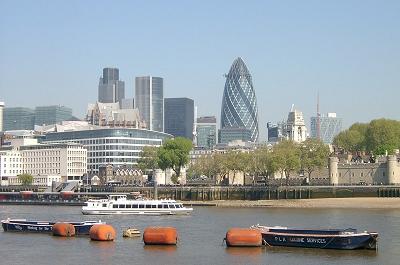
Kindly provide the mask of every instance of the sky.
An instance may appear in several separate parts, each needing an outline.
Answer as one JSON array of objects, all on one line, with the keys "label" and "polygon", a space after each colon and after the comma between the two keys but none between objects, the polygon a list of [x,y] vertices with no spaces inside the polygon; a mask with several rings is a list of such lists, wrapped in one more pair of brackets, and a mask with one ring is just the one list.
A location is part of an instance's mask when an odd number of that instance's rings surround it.
[{"label": "sky", "polygon": [[316,114],[317,96],[319,92],[321,113],[334,112],[343,119],[344,129],[355,122],[366,122],[378,118],[400,119],[400,1],[339,0],[335,1],[233,1],[106,1],[96,0],[40,1],[0,0],[0,100],[10,107],[22,106],[27,107],[58,104],[71,107],[75,116],[83,119],[88,103],[97,101],[98,83],[103,67],[116,67],[120,69],[120,79],[125,81],[125,97],[134,97],[134,76],[149,75],[164,77],[164,97],[188,97],[194,99],[200,115],[215,115],[219,119],[226,74],[235,58],[242,57],[253,77],[253,83],[258,103],[261,138],[266,136],[266,123],[285,120],[292,104],[303,113],[307,123]]}]

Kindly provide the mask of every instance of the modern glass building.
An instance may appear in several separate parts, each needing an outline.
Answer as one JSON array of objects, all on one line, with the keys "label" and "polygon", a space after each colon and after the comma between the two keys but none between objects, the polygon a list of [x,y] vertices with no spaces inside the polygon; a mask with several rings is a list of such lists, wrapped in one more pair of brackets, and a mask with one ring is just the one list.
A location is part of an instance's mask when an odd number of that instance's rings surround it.
[{"label": "modern glass building", "polygon": [[197,118],[196,127],[196,141],[197,139],[196,146],[199,147],[206,148],[210,149],[217,144],[217,124],[216,117],[214,116],[204,116],[206,117],[201,117]]},{"label": "modern glass building", "polygon": [[221,111],[221,129],[230,128],[244,128],[250,131],[250,141],[255,142],[258,140],[259,133],[258,116],[257,102],[251,76],[243,60],[239,56],[233,63],[228,74],[226,76],[226,81],[223,95]]},{"label": "modern glass building", "polygon": [[102,103],[113,103],[118,102],[125,98],[125,83],[119,80],[119,68],[103,68],[103,77],[100,77],[98,91],[98,101]]},{"label": "modern glass building", "polygon": [[72,109],[68,107],[56,105],[52,105],[54,106],[40,106],[35,108],[35,125],[48,125],[60,123],[60,122],[72,119]]},{"label": "modern glass building", "polygon": [[21,107],[6,107],[5,109],[4,107],[3,118],[3,129],[4,131],[15,130],[34,130],[35,113],[33,109]]},{"label": "modern glass building", "polygon": [[327,116],[323,116],[319,117],[320,123],[320,132],[318,137],[317,133],[318,121],[318,117],[311,117],[311,138],[317,138],[319,137],[323,142],[327,144],[331,144],[333,141],[334,137],[340,133],[342,129],[342,119],[337,117],[335,113],[328,113]]},{"label": "modern glass building", "polygon": [[148,128],[151,130],[162,132],[164,131],[164,108],[163,85],[163,78],[158,77],[146,76],[141,77],[135,77],[135,108],[138,108],[141,117],[146,123]]},{"label": "modern glass building", "polygon": [[3,116],[4,102],[0,102],[0,131],[3,131]]},{"label": "modern glass building", "polygon": [[247,129],[243,127],[236,128],[231,127],[227,128],[223,128],[219,130],[219,143],[225,144],[229,144],[228,143],[236,140],[240,140],[244,142],[251,142],[251,138],[252,132],[248,129]]},{"label": "modern glass building", "polygon": [[129,168],[135,167],[137,161],[144,146],[160,146],[165,139],[172,138],[172,135],[160,132],[140,129],[114,129],[109,128],[105,129],[85,130],[78,131],[58,132],[46,134],[42,141],[44,143],[63,143],[72,142],[81,144],[87,148],[87,168],[89,174],[98,174],[100,166],[110,164],[116,167],[125,166]]},{"label": "modern glass building", "polygon": [[194,101],[189,98],[164,98],[164,132],[171,134],[176,137],[184,137],[193,140],[193,134],[194,112]]}]

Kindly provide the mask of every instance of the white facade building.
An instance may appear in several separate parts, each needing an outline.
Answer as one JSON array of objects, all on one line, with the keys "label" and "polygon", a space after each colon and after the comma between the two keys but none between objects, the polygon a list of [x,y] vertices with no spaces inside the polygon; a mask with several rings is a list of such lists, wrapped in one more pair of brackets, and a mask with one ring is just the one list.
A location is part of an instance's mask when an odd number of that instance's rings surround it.
[{"label": "white facade building", "polygon": [[0,185],[5,186],[3,185],[8,185],[9,179],[16,178],[18,175],[22,173],[22,160],[20,151],[12,150],[10,147],[9,150],[0,150],[0,177],[1,181]]},{"label": "white facade building", "polygon": [[84,175],[87,171],[87,150],[81,145],[72,143],[64,144],[46,144],[24,145],[16,147],[12,146],[3,148],[0,152],[1,185],[21,185],[18,175],[25,173],[29,174],[33,176],[33,185],[46,186],[51,186],[53,181],[59,182],[74,181],[81,181]]},{"label": "white facade building", "polygon": [[306,140],[307,136],[307,129],[305,125],[303,114],[301,111],[296,110],[292,110],[289,114],[288,116],[286,128],[287,128],[287,139],[295,142],[300,143]]}]

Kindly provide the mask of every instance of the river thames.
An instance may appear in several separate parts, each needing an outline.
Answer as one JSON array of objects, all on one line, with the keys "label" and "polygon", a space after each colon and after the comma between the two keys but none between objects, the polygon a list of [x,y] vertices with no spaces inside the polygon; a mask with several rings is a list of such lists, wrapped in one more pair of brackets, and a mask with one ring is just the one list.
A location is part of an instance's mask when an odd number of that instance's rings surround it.
[{"label": "river thames", "polygon": [[[1,205],[0,210],[0,219],[13,218],[23,218],[37,220],[75,221],[100,219],[114,226],[117,231],[117,239],[113,242],[93,242],[87,237],[65,238],[54,237],[44,234],[0,232],[0,264],[143,264],[290,264],[297,265],[308,264],[363,264],[400,265],[400,209],[293,209],[271,208],[237,208],[195,207],[191,216],[143,216],[125,215],[103,216],[85,216],[80,213],[81,207],[53,206],[10,206]],[[232,227],[248,227],[257,223],[267,225],[279,225],[306,228],[346,228],[350,227],[379,232],[378,250],[357,250],[353,251],[309,249],[278,247],[246,248],[227,248],[223,243],[226,231]],[[160,246],[144,246],[141,238],[122,238],[122,230],[132,226],[142,231],[148,226],[173,226],[177,228],[179,236],[178,245],[166,247]]]}]

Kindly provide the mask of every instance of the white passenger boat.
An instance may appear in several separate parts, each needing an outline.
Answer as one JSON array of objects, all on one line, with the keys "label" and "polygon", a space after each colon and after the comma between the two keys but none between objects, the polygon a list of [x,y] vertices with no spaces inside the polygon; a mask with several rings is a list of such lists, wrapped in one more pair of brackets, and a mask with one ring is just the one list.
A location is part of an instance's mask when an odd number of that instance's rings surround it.
[{"label": "white passenger boat", "polygon": [[166,200],[155,200],[137,199],[133,200],[127,199],[127,195],[109,195],[107,199],[92,200],[88,200],[82,208],[82,213],[85,214],[97,215],[118,214],[127,214],[150,215],[166,215],[189,214],[193,211],[193,208],[184,207],[183,204],[170,199]]}]

